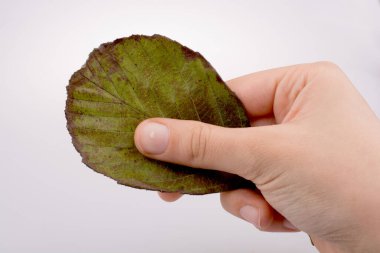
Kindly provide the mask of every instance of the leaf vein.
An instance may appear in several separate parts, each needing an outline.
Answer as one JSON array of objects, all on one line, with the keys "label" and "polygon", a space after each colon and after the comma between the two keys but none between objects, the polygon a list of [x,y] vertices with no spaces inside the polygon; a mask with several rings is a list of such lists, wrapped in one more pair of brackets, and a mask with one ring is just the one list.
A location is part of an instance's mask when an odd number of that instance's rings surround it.
[{"label": "leaf vein", "polygon": [[[129,88],[131,85],[131,81],[126,74],[130,73],[129,74],[134,77],[135,81],[138,82],[138,80],[133,73],[128,71],[122,67],[122,66],[112,53],[110,51],[106,50],[106,53],[111,57],[114,62],[119,68],[120,69],[122,74],[122,78],[129,84]],[[141,110],[143,107],[144,109],[143,104],[140,99],[137,95],[133,88],[128,90],[130,91],[130,92],[135,98],[135,100],[138,104]],[[130,57],[127,51],[125,51],[125,55],[133,62]],[[145,111],[144,114],[146,115]]]},{"label": "leaf vein", "polygon": [[121,101],[123,101],[125,100],[121,98],[119,92],[118,94],[118,90],[117,90],[115,85],[113,81],[109,76],[108,72],[105,71],[105,69],[98,59],[98,58],[95,53],[93,55],[96,62],[98,63],[102,70],[105,74],[108,80],[111,82],[112,86],[114,89],[116,93],[116,94]]},{"label": "leaf vein", "polygon": [[83,77],[87,79],[89,82],[106,92],[122,103],[128,106],[132,109],[139,113],[140,113],[147,117],[151,117],[148,115],[147,115],[142,111],[137,108],[136,108],[130,104],[124,101],[119,98],[116,97],[112,94],[106,90],[96,84],[97,83],[87,77],[81,73],[80,73]]}]

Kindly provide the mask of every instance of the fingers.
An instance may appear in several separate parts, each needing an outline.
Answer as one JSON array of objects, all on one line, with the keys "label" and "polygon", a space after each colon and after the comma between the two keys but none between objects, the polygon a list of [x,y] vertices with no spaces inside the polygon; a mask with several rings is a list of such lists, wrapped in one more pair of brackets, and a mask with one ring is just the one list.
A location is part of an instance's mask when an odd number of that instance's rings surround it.
[{"label": "fingers", "polygon": [[253,119],[271,116],[274,117],[276,123],[281,123],[292,106],[297,97],[310,80],[318,73],[318,70],[323,63],[313,63],[309,64],[302,64],[267,70],[254,73],[233,79],[227,82],[227,84],[232,91],[236,94],[243,104],[250,118]]},{"label": "fingers", "polygon": [[136,146],[141,153],[151,158],[163,161],[180,164],[196,168],[213,169],[219,170],[236,174],[249,179],[254,176],[250,173],[260,169],[266,167],[266,163],[274,161],[273,157],[280,157],[275,153],[280,151],[282,142],[286,143],[281,132],[279,130],[280,126],[268,126],[255,128],[225,128],[211,125],[196,121],[178,120],[170,119],[157,118],[144,121],[138,126],[135,132],[135,142]]},{"label": "fingers", "polygon": [[233,191],[221,193],[221,203],[224,209],[228,212],[239,218],[243,219],[252,224],[260,230],[270,232],[293,232],[300,231],[296,228],[288,221],[271,207],[263,197],[260,193],[251,190],[243,189]]},{"label": "fingers", "polygon": [[[243,189],[227,192],[222,192],[220,196],[222,207],[228,212],[252,224],[261,231],[272,232],[296,232],[300,231],[296,228],[280,214],[273,209],[266,201],[260,193],[251,190]],[[159,192],[159,196],[165,201],[170,202],[174,202],[183,196],[179,193],[163,193]]]},{"label": "fingers", "polygon": [[159,197],[163,200],[167,202],[173,202],[177,200],[182,197],[182,194],[178,193],[171,193],[159,192]]},{"label": "fingers", "polygon": [[[247,112],[251,118],[261,117],[273,113],[273,106],[278,80],[284,73],[283,69],[279,70],[275,69],[276,70],[269,70],[250,74],[227,81],[227,84],[232,91],[236,94],[239,99],[243,104]],[[277,78],[275,77],[280,76]]]},{"label": "fingers", "polygon": [[273,114],[273,106],[274,104],[276,91],[279,83],[285,77],[286,73],[290,72],[300,66],[296,65],[294,66],[284,67],[257,72],[242,76],[231,80],[227,82],[227,84],[231,90],[235,93],[244,105],[246,109],[250,116],[255,118]]}]

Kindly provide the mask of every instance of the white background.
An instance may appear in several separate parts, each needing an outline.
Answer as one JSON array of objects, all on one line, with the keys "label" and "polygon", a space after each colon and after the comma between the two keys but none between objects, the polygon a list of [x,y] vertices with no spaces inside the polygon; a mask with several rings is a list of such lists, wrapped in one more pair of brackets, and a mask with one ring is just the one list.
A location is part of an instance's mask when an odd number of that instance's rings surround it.
[{"label": "white background", "polygon": [[70,137],[65,127],[64,109],[66,93],[65,87],[72,73],[84,63],[90,51],[102,43],[133,34],[163,34],[182,43],[203,54],[225,79],[260,70],[285,65],[322,60],[334,61],[343,68],[376,113],[380,116],[380,2],[375,0],[339,1],[322,0],[316,1],[215,1],[210,0],[174,1],[8,1],[0,0],[0,237],[0,252],[54,252],[59,253],[96,252],[251,252],[316,252],[305,234],[264,233],[223,211],[217,194],[198,197],[187,196],[173,204],[164,203],[152,192],[124,187],[105,177],[90,170],[81,163],[79,154],[73,148]]}]

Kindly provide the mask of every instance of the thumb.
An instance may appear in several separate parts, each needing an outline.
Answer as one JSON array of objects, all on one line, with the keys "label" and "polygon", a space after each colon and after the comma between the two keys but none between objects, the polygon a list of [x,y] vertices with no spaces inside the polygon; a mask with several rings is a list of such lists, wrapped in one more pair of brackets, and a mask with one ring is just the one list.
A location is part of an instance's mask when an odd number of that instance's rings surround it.
[{"label": "thumb", "polygon": [[253,181],[260,174],[269,167],[271,162],[278,161],[279,155],[278,153],[283,152],[285,143],[281,146],[281,140],[284,140],[280,125],[258,127],[240,128],[226,128],[212,125],[196,121],[159,118],[144,120],[136,129],[134,138],[137,149],[143,154],[148,157],[159,160],[188,166],[196,168],[213,169],[236,174]]}]

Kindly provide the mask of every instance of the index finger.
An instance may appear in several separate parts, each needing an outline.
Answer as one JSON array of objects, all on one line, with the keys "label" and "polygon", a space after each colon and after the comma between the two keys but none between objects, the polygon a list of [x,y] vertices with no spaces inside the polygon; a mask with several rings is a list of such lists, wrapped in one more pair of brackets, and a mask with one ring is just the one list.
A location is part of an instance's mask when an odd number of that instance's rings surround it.
[{"label": "index finger", "polygon": [[237,96],[243,104],[250,118],[258,118],[270,115],[276,116],[275,107],[285,107],[283,106],[292,102],[287,100],[286,96],[287,94],[282,91],[278,93],[278,88],[280,83],[288,81],[288,87],[291,87],[296,82],[305,80],[300,80],[305,74],[305,66],[310,66],[310,64],[301,64],[262,71],[246,75],[227,81],[229,87]]}]

